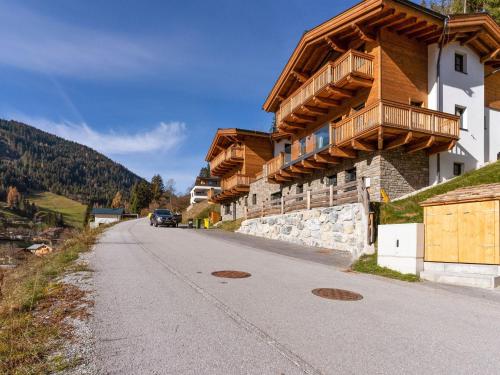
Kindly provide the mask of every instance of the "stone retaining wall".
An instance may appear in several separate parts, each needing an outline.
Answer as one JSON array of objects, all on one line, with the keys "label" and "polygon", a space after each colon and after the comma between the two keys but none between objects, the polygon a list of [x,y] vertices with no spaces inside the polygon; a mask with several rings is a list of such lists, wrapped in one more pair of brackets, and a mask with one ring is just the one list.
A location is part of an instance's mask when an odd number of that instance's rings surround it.
[{"label": "stone retaining wall", "polygon": [[354,258],[358,258],[362,253],[373,253],[373,246],[367,244],[367,216],[361,203],[356,203],[324,208],[317,208],[309,210],[304,210],[285,214],[245,220],[238,231],[240,233],[290,242],[303,245],[320,247],[351,252]]}]

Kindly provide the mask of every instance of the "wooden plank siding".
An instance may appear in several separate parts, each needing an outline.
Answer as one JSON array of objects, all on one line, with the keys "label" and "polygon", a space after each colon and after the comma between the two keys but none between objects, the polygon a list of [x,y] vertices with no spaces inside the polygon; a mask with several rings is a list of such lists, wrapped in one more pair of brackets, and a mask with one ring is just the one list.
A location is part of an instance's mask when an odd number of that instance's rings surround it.
[{"label": "wooden plank siding", "polygon": [[[500,73],[496,73],[485,78],[484,84],[485,88],[485,106],[496,110],[500,110]],[[493,72],[494,68],[490,66],[485,66],[485,76]]]},{"label": "wooden plank siding", "polygon": [[379,80],[381,87],[381,99],[384,99],[409,104],[411,100],[422,102],[424,107],[427,107],[428,90],[427,57],[428,53],[427,45],[417,41],[384,29],[380,31],[381,59],[381,76]]}]

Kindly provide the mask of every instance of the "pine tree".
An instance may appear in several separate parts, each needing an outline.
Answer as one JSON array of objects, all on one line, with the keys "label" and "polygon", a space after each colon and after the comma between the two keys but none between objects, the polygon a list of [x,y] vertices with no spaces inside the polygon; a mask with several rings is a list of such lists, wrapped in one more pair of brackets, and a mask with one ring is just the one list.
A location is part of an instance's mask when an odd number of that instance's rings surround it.
[{"label": "pine tree", "polygon": [[157,201],[160,199],[164,192],[165,188],[164,186],[162,177],[158,174],[157,174],[152,177],[151,183],[151,187],[152,195],[153,200]]},{"label": "pine tree", "polygon": [[135,185],[131,194],[131,211],[134,213],[140,213],[142,209],[147,208],[152,200],[152,193],[150,185],[146,181],[142,181]]},{"label": "pine tree", "polygon": [[206,178],[210,177],[211,174],[210,169],[210,165],[208,162],[206,166],[201,168],[199,174],[200,177],[204,177]]}]

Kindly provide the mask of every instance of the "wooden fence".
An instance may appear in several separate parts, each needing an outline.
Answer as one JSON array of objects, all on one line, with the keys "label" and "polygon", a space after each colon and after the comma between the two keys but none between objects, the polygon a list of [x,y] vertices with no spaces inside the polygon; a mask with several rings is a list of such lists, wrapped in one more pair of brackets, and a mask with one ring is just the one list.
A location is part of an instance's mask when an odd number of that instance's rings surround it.
[{"label": "wooden fence", "polygon": [[351,203],[363,202],[367,208],[368,197],[363,181],[353,181],[339,186],[332,186],[317,190],[308,190],[302,193],[288,195],[275,199],[266,201],[255,207],[249,208],[245,208],[245,218],[247,219],[287,213],[300,210],[308,210],[312,208],[327,207]]}]

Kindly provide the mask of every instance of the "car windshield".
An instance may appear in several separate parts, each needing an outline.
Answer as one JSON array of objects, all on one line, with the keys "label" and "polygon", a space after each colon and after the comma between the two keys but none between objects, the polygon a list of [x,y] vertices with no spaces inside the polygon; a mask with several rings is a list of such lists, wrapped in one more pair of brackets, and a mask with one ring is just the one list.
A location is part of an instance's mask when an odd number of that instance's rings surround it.
[{"label": "car windshield", "polygon": [[157,210],[154,212],[158,215],[171,215],[171,212],[168,210]]}]

